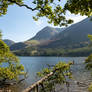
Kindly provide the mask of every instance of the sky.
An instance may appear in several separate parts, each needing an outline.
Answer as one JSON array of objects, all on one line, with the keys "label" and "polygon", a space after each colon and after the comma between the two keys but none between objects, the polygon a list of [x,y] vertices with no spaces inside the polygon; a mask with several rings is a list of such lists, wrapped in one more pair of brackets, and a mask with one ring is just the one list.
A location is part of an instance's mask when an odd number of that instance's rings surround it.
[{"label": "sky", "polygon": [[[36,21],[33,20],[32,17],[33,16],[37,13],[36,12],[32,12],[24,7],[19,7],[16,5],[11,5],[13,6],[9,6],[8,9],[7,14],[1,17],[0,18],[0,30],[2,30],[3,35],[3,39],[8,39],[12,40],[16,42],[22,42],[27,40],[33,37],[38,32],[43,28],[47,26],[50,26],[55,27],[51,24],[48,24],[46,20],[46,18],[41,18],[40,20]],[[74,23],[76,23],[86,18],[86,16],[74,15],[72,15],[68,12],[66,16],[68,19],[70,18],[74,20]]]}]

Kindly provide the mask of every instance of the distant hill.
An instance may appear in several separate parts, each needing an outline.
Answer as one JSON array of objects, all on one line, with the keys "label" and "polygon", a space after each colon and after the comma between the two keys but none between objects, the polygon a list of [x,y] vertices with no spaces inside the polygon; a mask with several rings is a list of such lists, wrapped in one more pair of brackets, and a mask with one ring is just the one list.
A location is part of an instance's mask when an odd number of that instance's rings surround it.
[{"label": "distant hill", "polygon": [[26,44],[22,42],[17,42],[19,43],[16,43],[10,46],[10,49],[13,50],[17,50],[24,49],[27,45]]},{"label": "distant hill", "polygon": [[13,45],[15,42],[11,40],[7,39],[2,40],[9,46]]},{"label": "distant hill", "polygon": [[49,40],[54,36],[58,34],[65,29],[63,28],[55,28],[47,26],[47,27],[44,28],[37,33],[33,38],[29,39],[30,40],[34,40],[43,41],[46,40],[44,41]]},{"label": "distant hill", "polygon": [[92,20],[91,22],[90,18],[87,18],[82,21],[78,23],[74,24],[67,28],[63,31],[57,35],[50,39],[53,40],[48,44],[40,47],[47,48],[78,48],[87,46],[89,43],[88,34],[92,34]]},{"label": "distant hill", "polygon": [[51,39],[51,38],[59,33],[65,29],[63,28],[53,28],[48,26],[44,28],[36,34],[37,35],[32,38],[24,42],[22,42],[16,43],[10,46],[10,49],[13,50],[20,50],[28,47],[37,46],[41,44],[46,44],[44,43],[49,42],[47,41]]}]

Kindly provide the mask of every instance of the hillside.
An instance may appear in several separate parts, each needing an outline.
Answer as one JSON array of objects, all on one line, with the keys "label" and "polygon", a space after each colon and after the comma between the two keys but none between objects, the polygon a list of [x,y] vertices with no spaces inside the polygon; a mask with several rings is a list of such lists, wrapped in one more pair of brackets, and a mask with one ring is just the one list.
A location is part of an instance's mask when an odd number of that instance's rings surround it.
[{"label": "hillside", "polygon": [[44,41],[49,40],[54,36],[58,34],[64,30],[64,28],[55,28],[47,26],[47,27],[44,28],[37,33],[33,38],[29,39],[30,40],[34,40],[43,41],[46,40]]},{"label": "hillside", "polygon": [[13,45],[15,42],[11,40],[7,39],[2,40],[9,46]]},{"label": "hillside", "polygon": [[47,45],[42,46],[40,47],[47,48],[78,48],[87,46],[89,43],[88,34],[92,34],[92,21],[90,21],[90,18],[87,18],[82,21],[78,23],[74,24],[71,26],[67,28],[62,32],[50,39],[53,41],[51,42]]},{"label": "hillside", "polygon": [[10,48],[12,50],[19,50],[29,47],[29,48],[33,46],[38,46],[39,45],[48,43],[48,42],[51,38],[55,36],[64,30],[64,28],[53,28],[48,26],[46,27],[41,30],[32,38],[24,42],[14,43],[16,44],[11,45]]},{"label": "hillside", "polygon": [[10,46],[10,49],[13,50],[17,50],[24,49],[27,45],[26,44],[22,42],[17,42],[19,43],[16,43]]},{"label": "hillside", "polygon": [[20,50],[14,51],[15,54],[19,56],[64,56],[73,57],[77,57],[84,56],[82,57],[87,56],[89,56],[92,52],[92,47],[85,47],[73,49],[63,49],[61,48],[57,49],[59,48],[54,48],[54,51],[53,48],[41,48],[33,47],[29,47],[27,48],[26,48],[22,50]]},{"label": "hillside", "polygon": [[[16,51],[15,50],[15,54],[20,55],[38,56],[42,55],[40,56],[46,56],[44,55],[49,56],[86,56],[90,54],[91,53],[92,53],[91,47],[90,49],[88,46],[90,41],[88,37],[88,34],[92,34],[92,21],[90,21],[90,18],[87,18],[82,21],[78,23],[72,25],[66,28],[65,30],[61,31],[60,30],[62,29],[58,28],[57,30],[58,30],[57,32],[56,30],[55,28],[46,27],[37,33],[37,35],[28,41],[27,40],[24,44],[28,45],[26,46],[20,46],[20,49]],[[48,34],[49,30],[48,31],[48,32],[47,31],[48,28],[52,29],[55,29],[55,30],[54,30],[55,34],[54,36],[48,35],[47,35]],[[41,44],[40,40],[45,40],[44,43],[45,44]],[[47,32],[47,34],[46,35],[45,31]],[[52,32],[50,29],[50,33]],[[42,36],[45,34],[46,36]],[[49,37],[49,41],[48,39]],[[24,48],[21,48],[22,47]]]}]

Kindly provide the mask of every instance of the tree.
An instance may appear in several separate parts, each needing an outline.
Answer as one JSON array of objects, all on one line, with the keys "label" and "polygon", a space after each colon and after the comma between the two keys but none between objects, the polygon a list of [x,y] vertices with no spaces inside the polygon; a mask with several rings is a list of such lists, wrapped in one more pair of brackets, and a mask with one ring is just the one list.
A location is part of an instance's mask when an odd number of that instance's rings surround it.
[{"label": "tree", "polygon": [[[18,80],[19,76],[20,75],[24,75],[25,73],[24,74],[24,69],[23,64],[22,66],[19,62],[18,56],[17,58],[13,53],[11,53],[9,48],[2,40],[1,38],[0,41],[0,84],[3,85],[1,84],[6,82],[7,79],[7,81],[14,80],[14,81]],[[0,35],[1,37],[1,32]]]},{"label": "tree", "polygon": [[72,79],[72,74],[70,70],[71,69],[71,65],[74,64],[70,62],[68,63],[63,62],[59,62],[55,65],[51,65],[53,66],[48,65],[49,67],[50,68],[46,68],[42,70],[42,71],[37,73],[37,75],[41,78],[47,75],[48,74],[52,73],[52,75],[47,78],[42,84],[40,90],[40,92],[57,92],[55,90],[57,89],[55,89],[57,84],[63,85],[66,84],[67,90],[67,92],[69,92],[69,79]]},{"label": "tree", "polygon": [[67,26],[67,24],[69,24],[73,22],[70,18],[68,21],[65,17],[65,12],[60,4],[57,3],[61,2],[62,4],[61,0],[31,0],[29,1],[30,5],[31,6],[29,6],[23,2],[25,0],[0,0],[0,14],[1,16],[6,14],[7,13],[7,9],[9,5],[11,5],[15,4],[19,6],[20,7],[26,7],[26,8],[31,10],[32,11],[37,11],[37,13],[35,17],[33,17],[34,20],[38,20],[40,17],[44,17],[44,16],[49,19],[48,22],[49,23],[53,23],[56,27],[58,25],[63,26]]},{"label": "tree", "polygon": [[64,9],[70,11],[72,13],[76,14],[80,13],[80,15],[84,16],[82,15],[91,16],[92,16],[92,0],[67,0],[67,4],[66,2]]},{"label": "tree", "polygon": [[[91,56],[90,54],[86,60],[85,59],[86,67],[88,70],[92,70],[92,53]],[[91,82],[88,88],[88,91],[91,92],[92,92],[92,84]],[[89,38],[92,43],[92,35],[88,35]],[[91,45],[92,45],[92,44],[91,43]]]},{"label": "tree", "polygon": [[[88,69],[92,69],[92,53],[91,56],[90,54],[86,60],[85,61],[87,70]],[[92,43],[92,35],[88,35],[88,37]]]},{"label": "tree", "polygon": [[26,0],[0,0],[0,16],[5,15],[7,13],[7,9],[9,5],[11,5],[15,4],[19,6],[20,7],[26,7],[26,8],[31,10],[32,11],[37,11],[37,13],[35,17],[32,17],[36,20],[37,20],[41,17],[42,17],[46,16],[44,17],[48,18],[48,23],[52,23],[56,26],[58,25],[63,26],[67,26],[67,24],[71,24],[73,21],[71,19],[67,20],[65,16],[66,12],[69,11],[72,13],[77,14],[89,16],[92,16],[92,1],[90,0],[67,0],[65,5],[64,6],[64,7],[61,6],[62,0],[29,0],[30,6],[23,2]]},{"label": "tree", "polygon": [[31,10],[32,11],[37,11],[37,13],[35,17],[32,17],[36,20],[37,20],[41,17],[42,17],[46,16],[44,17],[48,18],[48,23],[52,23],[56,26],[58,25],[63,26],[67,26],[67,24],[70,24],[74,22],[71,19],[67,20],[65,16],[66,12],[69,11],[72,13],[77,14],[79,14],[83,16],[84,15],[88,16],[92,16],[92,0],[66,0],[66,5],[65,3],[64,7],[61,6],[62,0],[29,0],[30,6],[24,3],[25,0],[0,0],[0,14],[1,16],[6,14],[7,13],[7,9],[9,5],[11,5],[15,4],[19,6],[20,7],[26,7],[26,8]]},{"label": "tree", "polygon": [[[67,26],[67,24],[69,24],[73,22],[71,19],[67,20],[65,16],[66,12],[69,11],[72,13],[76,14],[80,13],[79,14],[88,16],[92,16],[92,0],[67,0],[67,1],[64,7],[61,6],[62,0],[30,0],[30,4],[32,5],[29,6],[22,1],[24,0],[0,0],[0,16],[5,15],[7,13],[7,9],[9,5],[11,5],[15,4],[21,7],[26,7],[26,8],[31,10],[32,11],[37,11],[37,13],[35,17],[32,17],[36,20],[37,20],[41,17],[44,17],[44,15],[47,19],[48,17],[48,23],[52,23],[56,26],[58,25],[63,26]],[[23,69],[23,66],[22,65],[18,65],[18,61],[16,57],[16,56],[13,55],[10,51],[7,45],[1,40],[0,41],[0,62],[3,63],[3,62],[8,63],[9,66],[5,67],[0,67],[1,71],[0,69],[0,79],[17,79],[18,75],[20,74]],[[10,75],[11,74],[14,77],[10,77]],[[10,61],[15,61],[14,63]],[[11,73],[9,74],[7,74],[9,72]],[[6,71],[8,72],[3,72]]]}]

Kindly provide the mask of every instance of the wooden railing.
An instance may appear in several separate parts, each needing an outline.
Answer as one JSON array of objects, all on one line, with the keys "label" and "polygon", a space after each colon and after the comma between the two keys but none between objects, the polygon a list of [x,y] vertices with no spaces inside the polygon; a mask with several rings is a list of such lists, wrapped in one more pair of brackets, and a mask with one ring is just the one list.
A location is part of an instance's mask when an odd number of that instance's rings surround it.
[{"label": "wooden railing", "polygon": [[31,92],[31,91],[35,92],[39,92],[38,88],[40,85],[43,86],[42,84],[43,82],[44,81],[49,78],[49,77],[53,75],[53,72],[49,73],[51,74],[48,74],[44,77],[35,83],[30,86],[31,87],[26,88],[23,92]]},{"label": "wooden railing", "polygon": [[[54,71],[48,74],[38,81],[30,86],[24,90],[22,91],[25,92],[39,92],[39,86],[41,86],[42,87],[44,91],[42,92],[45,92],[43,84],[43,82],[51,76],[53,76],[53,75],[57,70],[61,70],[59,69],[55,69]],[[63,72],[61,71],[62,74],[65,79],[65,83],[67,88],[67,92],[69,92],[69,83],[66,78]],[[74,61],[70,64],[74,65]]]}]

